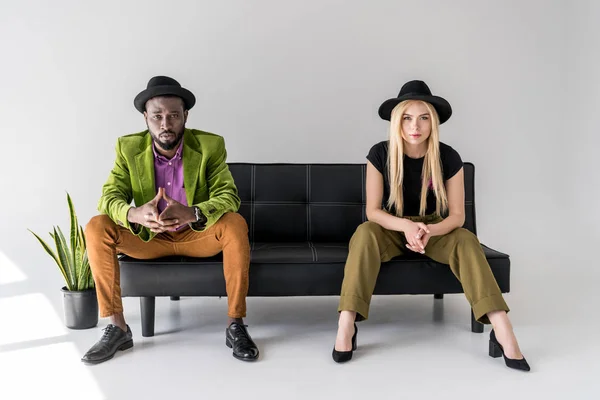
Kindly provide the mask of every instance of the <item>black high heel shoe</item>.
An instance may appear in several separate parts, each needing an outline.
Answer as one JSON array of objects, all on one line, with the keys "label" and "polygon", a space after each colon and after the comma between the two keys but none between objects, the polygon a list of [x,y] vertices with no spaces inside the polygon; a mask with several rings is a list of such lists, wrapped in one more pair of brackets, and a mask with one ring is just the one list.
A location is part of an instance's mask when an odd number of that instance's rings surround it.
[{"label": "black high heel shoe", "polygon": [[335,345],[334,347],[332,355],[334,362],[341,363],[346,362],[352,359],[353,351],[357,350],[357,335],[358,329],[356,323],[354,323],[355,332],[352,338],[352,350],[348,351],[339,351],[335,350]]},{"label": "black high heel shoe", "polygon": [[490,333],[489,348],[489,356],[495,358],[502,356],[504,359],[507,367],[514,369],[525,371],[530,371],[530,367],[525,358],[519,359],[511,359],[507,357],[504,353],[503,347],[498,341],[495,334],[493,328]]}]

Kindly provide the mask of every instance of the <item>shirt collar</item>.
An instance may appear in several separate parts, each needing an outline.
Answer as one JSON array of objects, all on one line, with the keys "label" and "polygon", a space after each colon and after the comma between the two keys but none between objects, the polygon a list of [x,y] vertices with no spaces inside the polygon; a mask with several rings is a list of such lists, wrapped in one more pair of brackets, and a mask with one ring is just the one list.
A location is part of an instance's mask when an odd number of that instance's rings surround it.
[{"label": "shirt collar", "polygon": [[[168,160],[168,159],[157,151],[156,146],[154,140],[152,144],[152,148],[154,155],[154,157],[159,159],[162,160]],[[175,154],[172,159],[180,159],[182,158],[183,138],[182,139],[179,145]]]}]

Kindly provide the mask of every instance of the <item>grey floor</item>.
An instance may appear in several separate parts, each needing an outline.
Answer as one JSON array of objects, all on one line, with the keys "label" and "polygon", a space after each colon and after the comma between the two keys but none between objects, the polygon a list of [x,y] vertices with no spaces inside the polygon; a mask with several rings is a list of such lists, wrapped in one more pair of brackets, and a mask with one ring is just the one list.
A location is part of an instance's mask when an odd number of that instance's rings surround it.
[{"label": "grey floor", "polygon": [[544,303],[551,298],[552,287],[540,287],[537,296],[509,294],[505,297],[513,309],[511,315],[521,346],[533,369],[529,374],[507,369],[501,360],[487,357],[488,327],[483,335],[470,333],[468,305],[462,295],[448,295],[442,300],[434,300],[432,296],[379,296],[374,298],[371,319],[359,325],[358,350],[350,364],[336,365],[330,357],[336,330],[337,297],[291,298],[249,298],[249,330],[262,351],[260,360],[254,363],[236,361],[224,343],[226,298],[183,298],[176,303],[164,297],[157,300],[156,337],[141,337],[139,302],[132,298],[125,299],[126,317],[134,333],[135,346],[106,363],[91,367],[80,364],[79,357],[96,341],[107,321],[102,319],[97,328],[81,331],[67,330],[62,323],[59,302],[46,294],[23,291],[25,283],[9,285],[0,298],[0,311],[4,323],[0,333],[0,397],[4,399],[45,398],[127,399],[203,398],[268,399],[344,399],[387,398],[462,399],[467,397],[493,399],[600,399],[599,324],[595,307],[587,306],[596,299],[595,283],[560,302]]}]

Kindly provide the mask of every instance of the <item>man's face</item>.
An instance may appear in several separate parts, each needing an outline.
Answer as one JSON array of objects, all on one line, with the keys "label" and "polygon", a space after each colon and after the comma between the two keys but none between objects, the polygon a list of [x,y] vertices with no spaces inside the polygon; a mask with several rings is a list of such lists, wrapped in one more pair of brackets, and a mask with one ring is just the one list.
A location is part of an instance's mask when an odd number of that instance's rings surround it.
[{"label": "man's face", "polygon": [[167,96],[161,96],[150,99],[146,104],[146,109],[144,115],[148,129],[156,145],[162,149],[167,151],[172,150],[178,146],[183,136],[188,113],[185,109],[183,100],[179,97]]}]

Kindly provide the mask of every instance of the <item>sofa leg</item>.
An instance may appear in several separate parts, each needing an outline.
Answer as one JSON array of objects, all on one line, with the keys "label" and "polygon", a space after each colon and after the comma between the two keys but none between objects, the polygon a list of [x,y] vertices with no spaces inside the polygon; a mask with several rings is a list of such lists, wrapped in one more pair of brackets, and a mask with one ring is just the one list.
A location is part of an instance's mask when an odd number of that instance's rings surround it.
[{"label": "sofa leg", "polygon": [[149,337],[154,336],[155,316],[155,297],[145,296],[147,297],[140,297],[141,318],[142,332],[142,337]]},{"label": "sofa leg", "polygon": [[444,298],[444,294],[434,294],[434,299],[442,299]]},{"label": "sofa leg", "polygon": [[476,320],[472,311],[471,309],[471,331],[474,333],[483,333],[484,331],[484,325]]},{"label": "sofa leg", "polygon": [[170,296],[170,300],[175,301],[176,301],[180,300],[180,296]]}]

